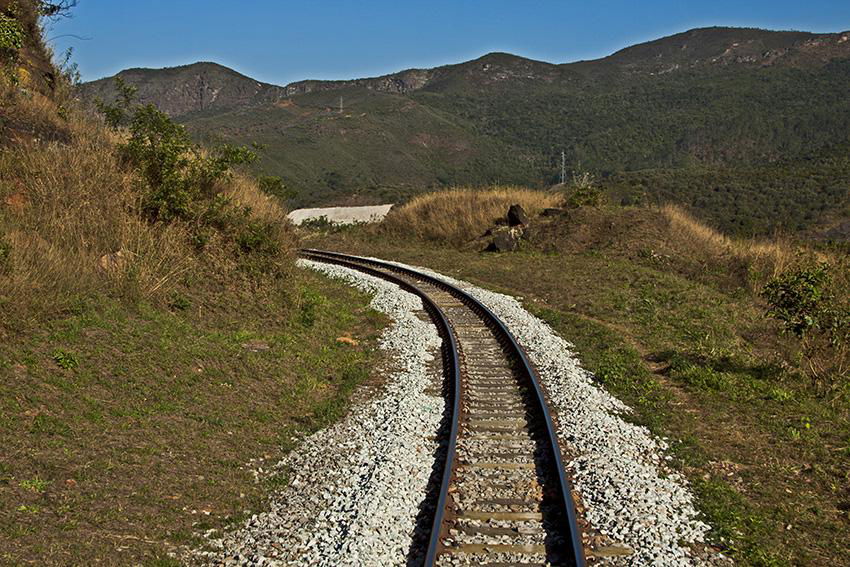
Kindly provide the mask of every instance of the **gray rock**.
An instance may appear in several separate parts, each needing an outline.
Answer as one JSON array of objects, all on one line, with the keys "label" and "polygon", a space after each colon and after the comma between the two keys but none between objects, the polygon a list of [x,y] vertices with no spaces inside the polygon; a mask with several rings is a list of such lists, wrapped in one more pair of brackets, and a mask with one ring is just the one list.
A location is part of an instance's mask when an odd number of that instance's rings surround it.
[{"label": "gray rock", "polygon": [[492,231],[492,239],[487,249],[488,251],[505,252],[515,251],[518,247],[523,234],[522,227],[500,227]]},{"label": "gray rock", "polygon": [[508,225],[512,227],[529,224],[529,217],[520,204],[513,204],[508,208],[507,217]]}]

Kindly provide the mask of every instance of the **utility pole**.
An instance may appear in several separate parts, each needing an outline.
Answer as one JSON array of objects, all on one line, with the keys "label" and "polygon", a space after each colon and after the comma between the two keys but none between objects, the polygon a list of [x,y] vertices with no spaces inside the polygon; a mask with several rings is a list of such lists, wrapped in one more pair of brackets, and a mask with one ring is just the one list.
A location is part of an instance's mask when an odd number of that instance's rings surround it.
[{"label": "utility pole", "polygon": [[562,150],[561,155],[561,160],[560,183],[561,185],[565,185],[566,181],[566,163],[565,152],[566,151]]}]

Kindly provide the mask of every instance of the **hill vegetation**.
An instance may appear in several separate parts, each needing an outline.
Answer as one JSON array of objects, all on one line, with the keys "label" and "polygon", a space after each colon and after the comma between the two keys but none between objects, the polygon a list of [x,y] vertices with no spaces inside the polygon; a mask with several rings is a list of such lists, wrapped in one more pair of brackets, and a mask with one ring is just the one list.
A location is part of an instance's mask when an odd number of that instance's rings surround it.
[{"label": "hill vegetation", "polygon": [[[694,213],[731,232],[765,234],[781,226],[813,233],[824,219],[839,225],[847,210],[847,35],[714,28],[693,31],[628,49],[598,61],[553,65],[499,53],[458,65],[354,81],[263,85],[214,65],[124,73],[124,87],[110,81],[82,89],[104,100],[96,121],[73,101],[73,68],[57,69],[39,33],[39,22],[57,5],[34,0],[0,1],[0,412],[0,563],[93,564],[107,557],[119,563],[170,565],[169,551],[197,543],[198,533],[225,528],[262,505],[263,492],[286,483],[286,477],[261,473],[304,433],[341,415],[349,393],[376,365],[375,334],[382,324],[358,292],[294,269],[293,247],[299,242],[422,264],[522,298],[526,305],[572,343],[600,382],[635,409],[631,418],[670,439],[676,466],[692,483],[716,545],[745,565],[847,564],[846,528],[850,506],[850,383],[848,379],[848,258],[843,248],[795,244],[793,240],[728,236],[668,200],[688,205]],[[298,232],[285,221],[281,202],[294,189],[297,202],[408,199],[379,225]],[[533,214],[518,253],[481,254],[482,237],[515,202]],[[492,182],[550,185],[563,148],[580,184],[543,192],[502,185],[497,191],[455,190],[423,195],[427,187]],[[170,115],[149,104],[171,99]],[[599,195],[593,173],[610,198]]]},{"label": "hill vegetation", "polygon": [[179,125],[154,108],[134,103],[112,109],[111,118],[125,114],[126,126],[112,129],[82,111],[70,97],[73,75],[54,67],[41,38],[39,20],[52,14],[50,2],[0,2],[0,144],[0,447],[0,563],[173,565],[170,553],[185,545],[196,545],[202,532],[240,522],[246,511],[262,509],[267,491],[286,482],[285,477],[262,473],[265,461],[276,462],[298,436],[339,417],[350,393],[374,364],[375,331],[384,323],[365,307],[368,299],[346,287],[298,272],[294,266],[295,236],[278,201],[263,193],[243,165],[252,155],[242,147],[197,148]]},{"label": "hill vegetation", "polygon": [[[605,180],[613,195],[630,200],[679,203],[716,227],[739,235],[768,234],[779,228],[814,232],[849,203],[846,149],[850,112],[845,94],[850,84],[850,35],[706,27],[634,46],[599,60],[558,65],[496,52],[469,62],[430,69],[415,69],[375,78],[350,81],[301,81],[229,107],[175,113],[199,140],[264,144],[259,166],[281,177],[296,194],[292,205],[358,203],[406,199],[424,189],[457,185],[518,184],[541,187],[557,183],[562,150],[570,171],[588,171]],[[162,93],[186,88],[209,70],[208,64],[169,70],[144,72],[143,88]],[[83,97],[109,96],[104,81],[82,85]],[[135,70],[126,79],[136,82]]]}]

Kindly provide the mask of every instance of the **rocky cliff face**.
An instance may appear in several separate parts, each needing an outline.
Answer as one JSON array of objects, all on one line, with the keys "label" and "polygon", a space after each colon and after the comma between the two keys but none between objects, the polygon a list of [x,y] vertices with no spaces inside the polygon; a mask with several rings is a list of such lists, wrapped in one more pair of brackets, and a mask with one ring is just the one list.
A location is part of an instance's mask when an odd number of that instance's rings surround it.
[{"label": "rocky cliff face", "polygon": [[291,83],[285,87],[286,96],[291,96],[309,93],[355,87],[359,87],[380,92],[399,94],[406,94],[420,89],[427,85],[434,74],[434,70],[422,69],[411,69],[388,75],[372,78],[351,80],[329,81],[308,80]]}]

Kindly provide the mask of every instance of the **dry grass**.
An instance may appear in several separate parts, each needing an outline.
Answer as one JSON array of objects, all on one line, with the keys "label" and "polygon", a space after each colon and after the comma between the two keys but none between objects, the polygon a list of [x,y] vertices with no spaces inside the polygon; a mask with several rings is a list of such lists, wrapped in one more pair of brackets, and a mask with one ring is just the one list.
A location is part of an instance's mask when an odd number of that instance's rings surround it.
[{"label": "dry grass", "polygon": [[[232,271],[235,261],[221,262],[214,260],[231,254],[235,246],[232,242],[216,242],[227,250],[208,249],[209,261],[201,262],[188,237],[189,227],[184,224],[150,224],[138,214],[142,181],[119,162],[116,152],[116,136],[84,116],[72,116],[66,120],[56,117],[57,108],[43,97],[19,97],[18,114],[42,117],[44,124],[61,123],[68,141],[22,140],[0,151],[0,239],[11,252],[0,272],[0,307],[6,320],[30,321],[64,310],[80,297],[101,292],[130,299],[164,299],[182,279],[206,270]],[[279,222],[281,243],[288,256],[294,244],[282,207],[259,191],[254,181],[236,175],[221,190],[237,204],[250,207],[252,218],[265,222]]]},{"label": "dry grass", "polygon": [[[60,140],[67,141],[70,134],[70,125],[58,115],[56,103],[37,91],[29,90],[23,92],[9,84],[6,80],[0,78],[0,145],[12,145],[37,140]],[[21,73],[26,74],[25,69]],[[28,82],[25,78],[24,83]]]},{"label": "dry grass", "polygon": [[789,241],[779,238],[773,240],[733,239],[708,226],[695,218],[678,206],[671,204],[661,206],[660,211],[669,224],[670,237],[682,243],[686,243],[692,248],[705,254],[719,258],[730,257],[749,266],[756,268],[759,272],[772,276],[784,271],[795,263],[799,250]]},{"label": "dry grass", "polygon": [[[121,171],[109,145],[91,128],[80,127],[70,143],[30,143],[17,146],[0,154],[0,198],[4,205],[0,229],[11,248],[10,265],[0,279],[7,294],[4,306],[21,312],[40,311],[49,306],[62,308],[65,299],[84,293],[127,287],[132,276],[142,293],[162,287],[161,281],[180,261],[179,244],[182,239],[177,229],[153,228],[132,212],[136,207],[135,179]],[[100,257],[120,251],[122,259],[109,269],[100,268]]]},{"label": "dry grass", "polygon": [[454,243],[460,243],[479,237],[499,219],[504,217],[511,204],[519,204],[532,216],[545,208],[558,206],[562,199],[561,195],[510,186],[497,186],[492,188],[482,189],[459,188],[420,195],[398,209],[393,209],[382,224],[382,229],[390,233],[411,235],[424,240]]},{"label": "dry grass", "polygon": [[223,189],[223,194],[230,199],[236,205],[250,208],[252,216],[259,220],[284,224],[288,224],[286,213],[279,200],[266,194],[259,190],[255,181],[247,176],[237,174],[230,181],[227,187]]}]

